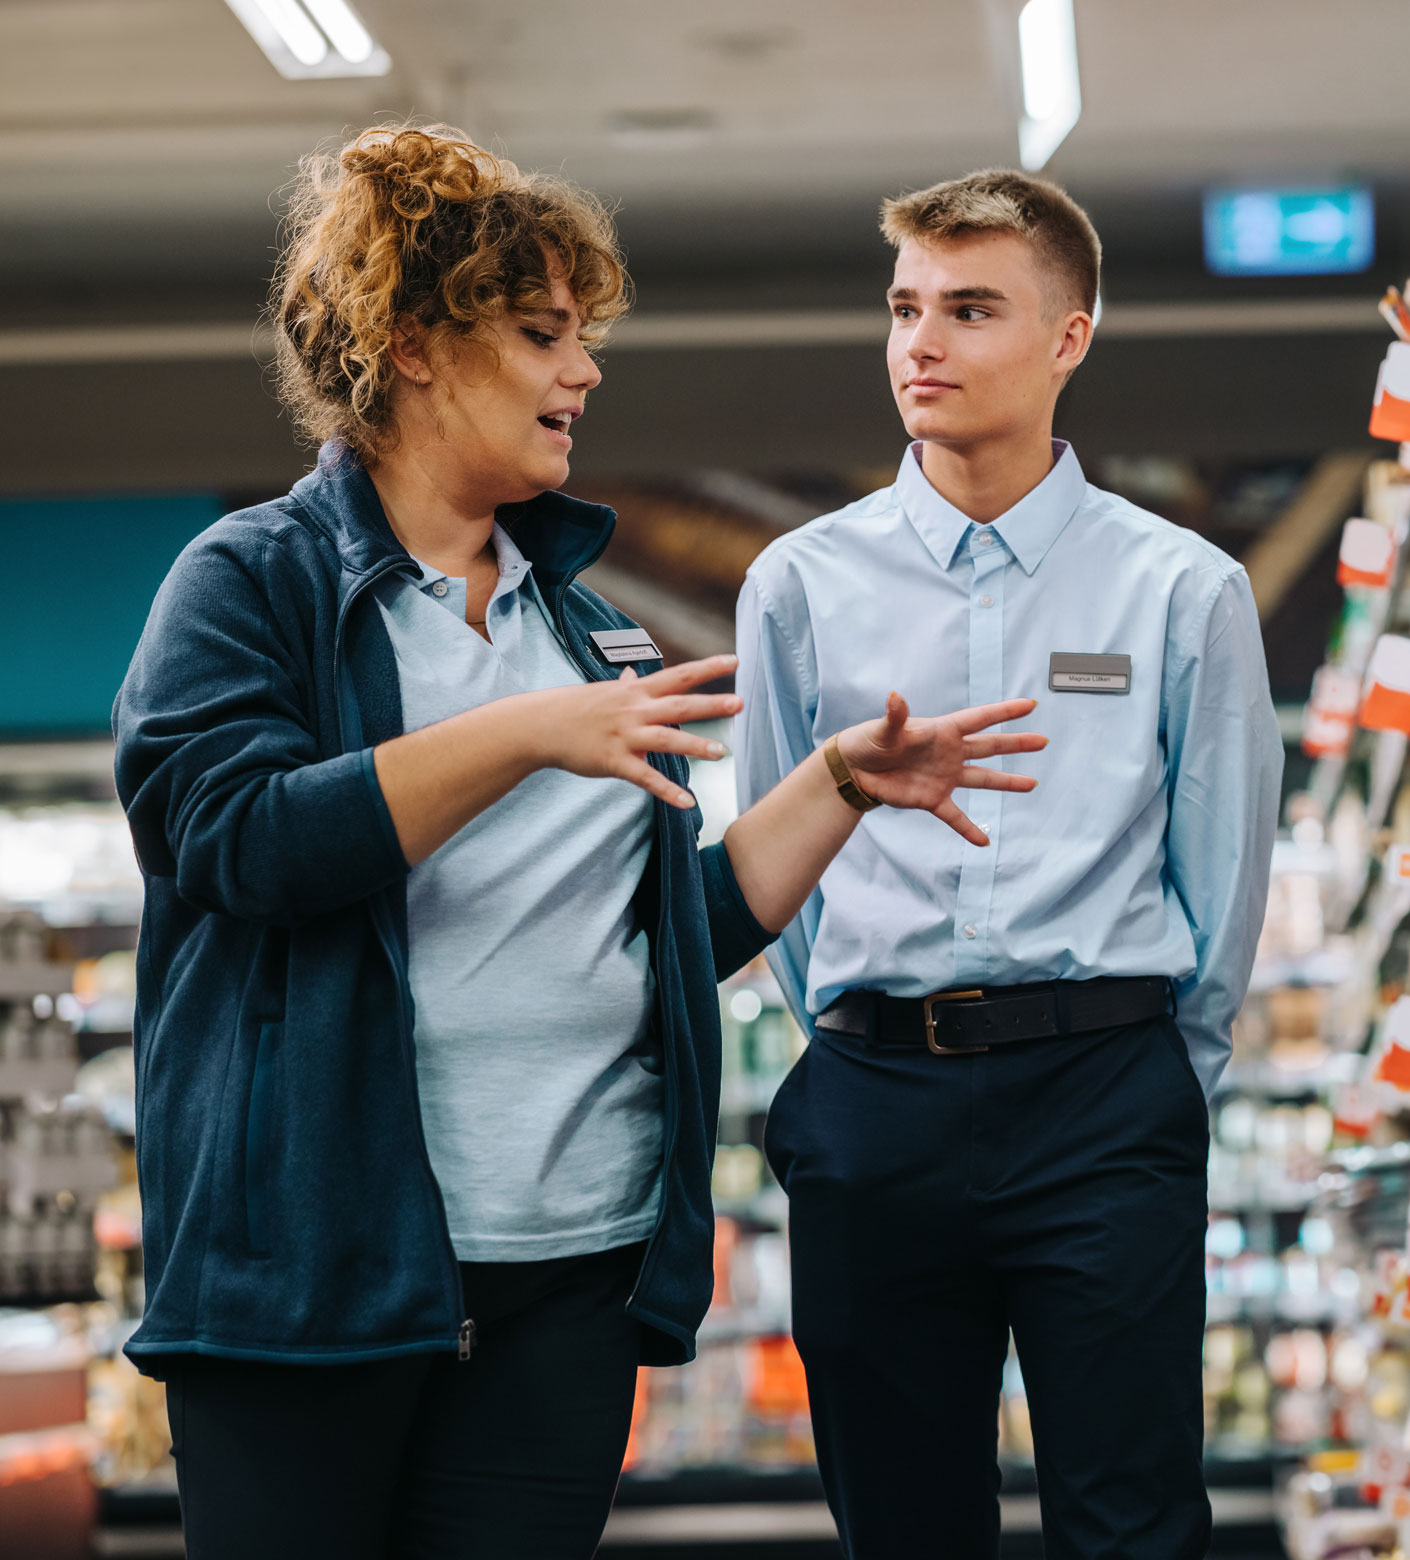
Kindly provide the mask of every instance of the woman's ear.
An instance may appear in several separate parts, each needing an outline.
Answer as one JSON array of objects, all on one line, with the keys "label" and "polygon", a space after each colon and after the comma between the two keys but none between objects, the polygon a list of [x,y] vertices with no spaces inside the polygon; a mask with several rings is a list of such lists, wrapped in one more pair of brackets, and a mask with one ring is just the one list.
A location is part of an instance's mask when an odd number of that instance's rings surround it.
[{"label": "woman's ear", "polygon": [[390,358],[398,374],[415,385],[423,387],[429,386],[432,376],[425,352],[425,332],[416,321],[403,317],[393,324],[388,350]]}]

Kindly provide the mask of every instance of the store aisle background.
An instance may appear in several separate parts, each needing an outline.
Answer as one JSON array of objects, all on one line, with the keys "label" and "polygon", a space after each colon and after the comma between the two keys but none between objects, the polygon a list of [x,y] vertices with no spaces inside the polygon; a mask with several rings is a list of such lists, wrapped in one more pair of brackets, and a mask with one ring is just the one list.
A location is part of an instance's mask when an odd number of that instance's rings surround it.
[{"label": "store aisle background", "polygon": [[[300,154],[387,115],[447,120],[525,165],[564,173],[616,204],[638,303],[602,354],[606,379],[577,430],[570,490],[619,509],[618,535],[588,581],[649,626],[672,660],[728,649],[743,570],[772,537],[890,480],[904,446],[883,368],[890,253],[875,230],[880,197],[1019,156],[1021,0],[781,0],[676,6],[618,0],[570,8],[529,0],[357,0],[357,12],[390,60],[385,73],[284,79],[223,0],[6,0],[0,7],[0,722],[0,1560],[98,1554],[178,1554],[161,1397],[116,1355],[142,1303],[139,1219],[131,1160],[131,986],[140,886],[112,794],[106,715],[155,587],[183,543],[224,510],[281,492],[309,466],[270,394],[262,304],[276,239],[279,194]],[[1394,753],[1363,732],[1338,780],[1298,747],[1314,672],[1410,614],[1410,603],[1345,593],[1336,576],[1342,522],[1359,512],[1396,525],[1397,448],[1367,434],[1371,395],[1389,337],[1375,300],[1410,271],[1410,16],[1401,0],[1074,1],[1082,114],[1045,169],[1090,210],[1106,245],[1102,322],[1057,418],[1093,480],[1206,535],[1250,568],[1289,754],[1288,791],[1364,797]],[[1410,1414],[1410,1335],[1368,1333],[1360,1283],[1379,1250],[1316,1200],[1357,1046],[1385,1047],[1385,1012],[1406,981],[1400,901],[1376,895],[1384,847],[1410,837],[1410,801],[1374,817],[1300,805],[1288,816],[1262,984],[1243,1025],[1246,1053],[1216,1105],[1207,1399],[1220,1554],[1277,1554],[1274,1489],[1310,1450],[1352,1447],[1305,1476],[1347,1491],[1370,1428],[1356,1401]],[[789,1341],[784,1206],[759,1154],[764,1111],[801,1041],[762,962],[721,991],[727,1061],[718,1171],[717,1301],[696,1366],[643,1374],[627,1478],[604,1552],[645,1559],[755,1553],[785,1560],[835,1553],[816,1483],[800,1371]],[[1225,274],[1206,251],[1208,201],[1236,189],[1291,192],[1284,259],[1346,242],[1368,201],[1375,236],[1344,269]],[[1021,1371],[1010,1361],[1001,1430],[1010,1476],[1006,1556],[1039,1553]],[[712,833],[729,821],[732,787],[725,767],[697,777]],[[1371,913],[1391,922],[1369,973],[1354,941]],[[1397,1099],[1384,1097],[1372,1138],[1406,1137]],[[1349,985],[1367,996],[1358,1034],[1337,1005]],[[1366,1167],[1403,1227],[1393,1173]]]}]

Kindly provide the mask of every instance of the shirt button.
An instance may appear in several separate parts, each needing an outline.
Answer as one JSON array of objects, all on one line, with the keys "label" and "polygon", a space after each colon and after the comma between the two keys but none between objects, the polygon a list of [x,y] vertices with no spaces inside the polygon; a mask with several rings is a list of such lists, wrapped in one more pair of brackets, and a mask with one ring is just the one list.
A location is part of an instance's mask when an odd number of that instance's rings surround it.
[{"label": "shirt button", "polygon": [[985,594],[980,599],[980,605],[985,608],[991,608],[994,604],[994,597],[989,594]]},{"label": "shirt button", "polygon": [[967,925],[963,928],[963,935],[968,939],[975,939],[978,934],[977,929],[973,924]]},{"label": "shirt button", "polygon": [[439,598],[443,598],[448,592],[448,585],[447,581],[443,579],[439,579],[432,584],[431,588],[432,594]]},{"label": "shirt button", "polygon": [[987,532],[982,532],[978,538],[978,545],[987,548],[993,544],[993,537],[991,533]]}]

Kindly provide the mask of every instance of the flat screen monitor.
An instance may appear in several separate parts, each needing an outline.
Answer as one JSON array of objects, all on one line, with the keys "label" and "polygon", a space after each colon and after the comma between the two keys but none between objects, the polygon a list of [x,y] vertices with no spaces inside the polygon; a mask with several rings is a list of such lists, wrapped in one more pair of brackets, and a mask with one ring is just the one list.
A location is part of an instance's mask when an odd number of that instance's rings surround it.
[{"label": "flat screen monitor", "polygon": [[1207,192],[1204,201],[1204,238],[1206,265],[1216,275],[1243,276],[1351,274],[1366,271],[1374,260],[1375,221],[1373,193],[1363,186],[1224,190]]}]

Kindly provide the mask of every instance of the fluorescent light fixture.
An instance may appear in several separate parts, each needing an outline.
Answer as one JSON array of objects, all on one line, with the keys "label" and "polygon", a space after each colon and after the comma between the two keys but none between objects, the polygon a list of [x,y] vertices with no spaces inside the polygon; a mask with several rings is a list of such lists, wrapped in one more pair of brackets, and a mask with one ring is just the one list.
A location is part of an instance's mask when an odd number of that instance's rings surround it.
[{"label": "fluorescent light fixture", "polygon": [[344,0],[304,0],[304,4],[338,53],[352,64],[362,64],[372,56],[377,47],[370,33]]},{"label": "fluorescent light fixture", "polygon": [[1018,24],[1024,110],[1019,126],[1020,157],[1024,168],[1032,172],[1042,168],[1076,124],[1082,112],[1073,0],[1029,0],[1020,13]]},{"label": "fluorescent light fixture", "polygon": [[281,75],[288,79],[383,75],[391,69],[391,61],[346,0],[226,0],[227,4]]}]

